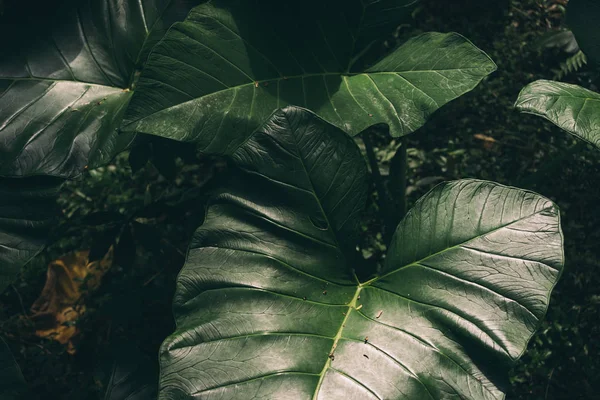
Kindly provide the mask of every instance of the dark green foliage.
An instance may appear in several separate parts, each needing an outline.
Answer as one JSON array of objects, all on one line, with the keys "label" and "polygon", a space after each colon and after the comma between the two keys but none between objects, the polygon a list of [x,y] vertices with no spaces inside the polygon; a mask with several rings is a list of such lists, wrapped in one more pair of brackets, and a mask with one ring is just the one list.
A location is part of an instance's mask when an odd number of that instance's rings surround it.
[{"label": "dark green foliage", "polygon": [[157,394],[157,389],[156,382],[158,379],[158,372],[157,365],[152,358],[145,355],[129,342],[114,344],[112,351],[112,356],[109,362],[110,367],[104,400],[147,400],[156,398]]},{"label": "dark green foliage", "polygon": [[204,224],[195,232],[185,264],[178,278],[174,306],[177,328],[162,345],[159,399],[186,399],[197,397],[331,399],[400,399],[443,399],[449,391],[461,398],[476,400],[503,398],[507,369],[522,353],[546,308],[549,295],[560,275],[564,261],[558,209],[552,202],[534,193],[479,180],[462,180],[439,185],[418,201],[396,229],[381,271],[371,270],[363,277],[354,270],[362,262],[353,249],[367,192],[366,166],[357,146],[345,133],[304,109],[291,107],[278,111],[245,142],[233,151],[231,158],[236,168],[210,199]]},{"label": "dark green foliage", "polygon": [[27,391],[27,385],[18,365],[15,361],[11,352],[11,350],[2,338],[0,338],[0,365],[3,365],[0,369],[0,398],[7,400],[16,400],[23,399]]},{"label": "dark green foliage", "polygon": [[[552,297],[546,321],[511,376],[512,385],[506,399],[561,399],[595,399],[600,391],[600,350],[596,344],[600,329],[600,309],[597,303],[599,282],[600,254],[598,231],[600,213],[595,206],[600,195],[600,156],[596,150],[581,144],[550,123],[533,116],[523,115],[513,108],[513,103],[523,86],[537,79],[552,79],[556,68],[568,56],[556,50],[539,51],[533,44],[548,31],[564,27],[564,15],[553,1],[512,1],[499,9],[480,10],[477,18],[464,18],[463,9],[444,8],[444,1],[431,0],[424,3],[421,13],[417,14],[417,24],[424,30],[453,30],[469,37],[478,47],[485,48],[498,65],[498,71],[474,91],[439,112],[414,138],[409,149],[411,201],[417,198],[438,179],[454,179],[467,176],[513,184],[545,194],[561,206],[566,252],[566,270]],[[565,81],[598,91],[592,81],[598,75],[585,66],[580,72],[566,76]],[[492,138],[495,142],[485,142],[477,133]],[[470,1],[477,8],[478,1]]]},{"label": "dark green foliage", "polygon": [[[498,64],[498,71],[473,92],[437,112],[432,120],[408,140],[408,201],[410,205],[440,181],[468,177],[491,180],[532,189],[547,196],[561,206],[566,242],[567,267],[550,303],[550,308],[541,330],[530,343],[528,351],[511,373],[507,399],[595,399],[600,391],[599,307],[600,213],[595,206],[600,195],[600,157],[583,144],[573,147],[575,142],[551,124],[516,112],[511,106],[522,87],[535,79],[550,79],[568,56],[557,47],[542,51],[535,45],[544,35],[565,28],[560,1],[543,0],[505,1],[458,0],[424,0],[414,14],[416,30],[403,24],[387,43],[392,46],[421,31],[459,32],[488,53]],[[35,395],[27,398],[83,400],[104,399],[111,373],[99,367],[97,360],[111,353],[115,341],[137,342],[142,357],[148,357],[150,369],[157,367],[158,345],[175,329],[170,305],[189,236],[204,219],[203,206],[210,184],[205,183],[217,171],[212,183],[221,183],[224,163],[220,160],[182,161],[180,149],[160,160],[162,146],[136,145],[128,157],[124,154],[102,169],[85,172],[83,181],[68,183],[59,203],[64,213],[52,236],[51,247],[28,265],[13,285],[0,296],[0,334],[6,338]],[[99,291],[85,300],[89,311],[78,323],[81,333],[76,356],[68,355],[63,346],[31,336],[31,325],[23,316],[42,289],[47,263],[67,251],[98,246],[102,236],[115,245],[116,266],[108,273]],[[368,261],[365,270],[376,270],[386,249],[378,203],[370,199],[362,221],[359,248]],[[381,133],[372,138],[384,181],[389,177],[391,159],[400,143]],[[596,75],[585,67],[567,74],[565,80],[597,91],[592,82]],[[386,52],[387,48],[376,46],[370,52]],[[16,1],[4,0],[5,11]],[[25,10],[31,2],[19,2]],[[135,170],[132,178],[127,164]]]},{"label": "dark green foliage", "polygon": [[[127,158],[125,154],[104,168],[87,172],[84,179],[66,184],[59,200],[62,216],[52,235],[49,248],[25,267],[12,289],[5,291],[0,298],[0,332],[9,342],[22,367],[32,394],[30,399],[103,399],[108,379],[101,361],[112,354],[115,343],[135,341],[141,354],[148,359],[147,364],[158,368],[156,353],[161,342],[173,329],[170,303],[172,298],[175,278],[182,264],[188,237],[201,222],[204,214],[201,207],[207,183],[224,165],[217,160],[200,160],[191,165],[177,161],[177,174],[174,180],[165,180],[152,165],[148,165],[132,176],[127,164]],[[69,251],[94,247],[96,237],[111,232],[106,238],[115,243],[115,263],[104,278],[100,290],[84,300],[88,311],[77,323],[82,332],[77,341],[78,352],[75,356],[67,355],[65,347],[54,342],[33,337],[29,320],[21,318],[40,293],[43,286],[48,262]],[[147,197],[151,199],[151,205],[144,205]]]}]

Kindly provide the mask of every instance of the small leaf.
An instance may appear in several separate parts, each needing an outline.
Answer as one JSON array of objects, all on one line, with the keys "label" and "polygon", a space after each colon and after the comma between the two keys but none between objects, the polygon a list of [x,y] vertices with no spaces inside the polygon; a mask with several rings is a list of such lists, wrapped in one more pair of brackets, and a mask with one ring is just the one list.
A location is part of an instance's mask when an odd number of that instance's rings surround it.
[{"label": "small leaf", "polygon": [[552,81],[540,80],[527,85],[522,90],[515,105],[520,111],[540,116],[550,121],[570,133],[600,148],[600,94],[594,92],[575,85]]}]

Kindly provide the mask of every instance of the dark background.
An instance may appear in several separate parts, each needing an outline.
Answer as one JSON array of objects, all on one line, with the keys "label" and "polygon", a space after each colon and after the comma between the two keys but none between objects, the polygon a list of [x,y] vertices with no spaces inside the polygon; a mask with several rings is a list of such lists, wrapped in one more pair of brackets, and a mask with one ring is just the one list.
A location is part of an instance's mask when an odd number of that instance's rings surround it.
[{"label": "dark background", "polygon": [[[570,56],[559,48],[545,48],[538,43],[549,33],[565,29],[564,0],[485,1],[481,0],[421,0],[412,25],[402,26],[387,42],[391,46],[421,31],[459,32],[489,54],[498,65],[498,71],[473,91],[445,107],[409,139],[409,205],[440,181],[473,177],[534,190],[554,200],[561,208],[566,247],[566,271],[553,294],[546,319],[524,355],[511,372],[507,399],[600,399],[600,225],[600,152],[578,141],[542,119],[517,112],[512,106],[523,86],[535,80],[556,78],[596,90],[597,74],[585,66],[569,73],[560,69]],[[170,307],[176,276],[183,263],[188,237],[202,219],[205,190],[218,180],[224,162],[212,159],[196,160],[189,152],[181,159],[182,146],[157,143],[146,146],[151,162],[132,174],[126,155],[118,157],[112,165],[87,173],[83,180],[67,184],[60,199],[63,215],[52,236],[52,245],[25,268],[17,281],[0,298],[0,334],[6,337],[34,395],[44,399],[102,399],[114,353],[134,346],[147,371],[138,374],[154,386],[157,379],[157,356],[159,344],[174,328]],[[99,252],[117,240],[118,262],[104,278],[101,288],[86,298],[87,314],[77,322],[80,331],[74,356],[67,353],[63,345],[31,336],[31,323],[25,316],[43,287],[48,263],[68,251],[91,248]],[[363,255],[375,259],[385,250],[372,203],[363,222]],[[385,170],[397,144],[382,134],[377,140],[377,152]],[[0,0],[0,9],[9,10],[12,2],[22,7],[26,2]]]}]

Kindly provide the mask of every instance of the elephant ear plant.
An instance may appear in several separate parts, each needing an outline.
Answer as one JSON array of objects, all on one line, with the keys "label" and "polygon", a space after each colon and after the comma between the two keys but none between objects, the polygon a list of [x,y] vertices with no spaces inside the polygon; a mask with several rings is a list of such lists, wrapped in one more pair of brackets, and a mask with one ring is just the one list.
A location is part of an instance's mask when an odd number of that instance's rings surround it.
[{"label": "elephant ear plant", "polygon": [[195,142],[206,152],[228,154],[248,137],[276,109],[291,104],[304,107],[353,136],[376,123],[388,124],[392,136],[403,136],[421,127],[432,113],[445,104],[472,89],[496,67],[491,59],[462,36],[455,34],[426,33],[412,39],[377,60],[369,51],[376,36],[389,30],[403,17],[414,0],[365,1],[361,0],[311,0],[293,3],[276,0],[215,0],[193,9],[185,21],[174,25],[152,52],[138,82],[138,89],[127,112],[124,130],[148,133],[178,140]]},{"label": "elephant ear plant", "polygon": [[[391,136],[400,137],[419,129],[438,108],[474,88],[497,67],[488,56],[459,34],[424,33],[387,52],[380,40],[409,15],[415,0],[310,0],[294,3],[271,0],[214,0],[195,6],[184,20],[164,29],[191,7],[186,1],[87,0],[66,5],[58,20],[18,36],[8,57],[0,57],[0,195],[0,232],[1,285],[6,286],[21,265],[41,248],[51,215],[48,206],[63,180],[79,176],[86,169],[102,166],[144,134],[190,143],[204,153],[230,158],[232,167],[221,179],[207,207],[205,222],[194,235],[173,303],[178,329],[162,345],[159,399],[446,399],[502,399],[507,369],[521,355],[547,307],[549,296],[563,268],[562,238],[556,205],[537,194],[488,182],[469,180],[441,184],[421,199],[396,228],[381,270],[369,271],[356,251],[359,221],[368,193],[366,164],[353,137],[378,125],[388,125]],[[112,399],[134,388],[126,385],[107,394]],[[378,170],[375,158],[370,157],[374,178]],[[9,371],[6,356],[0,369]]]},{"label": "elephant ear plant", "polygon": [[49,11],[38,19],[30,9],[24,10],[25,18],[16,18],[7,7],[0,24],[0,169],[0,292],[10,283],[22,265],[43,248],[56,211],[53,206],[62,183],[66,179],[78,177],[83,171],[104,165],[132,141],[133,135],[119,135],[118,129],[132,94],[138,71],[150,50],[173,22],[184,18],[191,7],[192,0],[150,0],[142,2],[135,0],[81,0],[60,2],[58,7],[48,6]]},{"label": "elephant ear plant", "polygon": [[506,372],[523,351],[547,308],[549,296],[563,268],[562,238],[557,207],[547,199],[530,192],[483,181],[465,180],[441,184],[419,200],[397,228],[381,272],[356,275],[361,262],[355,254],[359,218],[367,196],[367,168],[357,145],[343,132],[304,109],[289,107],[280,111],[230,153],[236,168],[221,189],[210,200],[204,224],[195,232],[186,262],[180,274],[173,306],[178,329],[164,342],[161,353],[160,399],[446,399],[502,399]]},{"label": "elephant ear plant", "polygon": [[[63,180],[78,177],[83,171],[104,165],[130,144],[137,133],[148,133],[172,139],[192,141],[203,152],[225,154],[248,137],[277,108],[290,103],[306,106],[353,135],[369,126],[382,122],[390,125],[394,136],[410,133],[422,125],[428,116],[444,104],[472,89],[496,67],[488,56],[460,35],[431,33],[419,36],[377,61],[382,51],[377,41],[410,15],[414,0],[359,1],[315,0],[290,4],[277,1],[213,1],[194,8],[187,19],[164,32],[173,21],[182,20],[196,1],[154,0],[88,0],[66,2],[39,21],[11,18],[7,9],[0,27],[2,40],[0,62],[0,187],[14,187],[11,197],[0,197],[0,275],[0,290],[7,286],[21,266],[42,248],[51,221],[53,198],[48,189],[35,198],[38,184],[57,193]],[[21,212],[14,202],[19,197],[48,205]]]},{"label": "elephant ear plant", "polygon": [[[576,85],[553,81],[539,80],[528,85],[520,93],[515,106],[523,112],[538,115],[550,121],[566,131],[600,149],[600,94]],[[597,22],[600,18],[600,3],[593,0],[570,0],[567,9],[567,21],[570,25],[581,48],[590,60],[593,67],[598,68],[600,64],[600,29]]]}]

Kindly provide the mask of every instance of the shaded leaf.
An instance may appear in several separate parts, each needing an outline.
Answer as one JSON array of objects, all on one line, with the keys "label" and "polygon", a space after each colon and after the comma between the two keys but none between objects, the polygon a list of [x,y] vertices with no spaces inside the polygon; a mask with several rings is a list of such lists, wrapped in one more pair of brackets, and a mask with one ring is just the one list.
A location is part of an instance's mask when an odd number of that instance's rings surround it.
[{"label": "shaded leaf", "polygon": [[13,281],[22,266],[41,251],[45,244],[50,231],[56,219],[58,210],[56,203],[59,189],[63,182],[61,179],[46,177],[33,177],[24,179],[12,178],[0,178],[0,293]]},{"label": "shaded leaf", "polygon": [[128,110],[123,130],[141,132],[184,141],[198,142],[201,149],[209,153],[230,153],[270,116],[273,110],[291,104],[308,108],[353,136],[376,123],[388,123],[393,136],[405,135],[419,128],[438,108],[472,89],[497,67],[490,58],[459,34],[427,33],[412,39],[367,69],[355,70],[353,64],[367,45],[365,38],[385,34],[391,23],[406,14],[413,1],[312,0],[293,3],[270,0],[237,1],[217,0],[194,8],[184,22],[175,24],[152,52],[138,82],[138,89]]},{"label": "shaded leaf", "polygon": [[560,68],[554,75],[554,79],[561,79],[565,76],[576,71],[580,70],[583,66],[587,64],[587,57],[582,51],[578,51],[578,52],[571,56],[566,61],[561,63]]},{"label": "shaded leaf", "polygon": [[540,80],[527,85],[521,92],[515,105],[520,111],[540,116],[548,120],[570,133],[600,148],[600,94],[594,92],[575,85],[552,81]]},{"label": "shaded leaf", "polygon": [[0,398],[3,400],[16,400],[25,398],[27,388],[25,380],[6,342],[0,336]]},{"label": "shaded leaf", "polygon": [[573,33],[569,30],[561,30],[557,31],[551,31],[546,33],[542,35],[540,39],[535,42],[536,46],[540,48],[557,48],[565,52],[570,54],[574,54],[580,51],[579,47]]},{"label": "shaded leaf", "polygon": [[150,43],[154,44],[165,31],[166,26],[185,15],[184,10],[189,10],[191,1],[151,0],[140,1],[134,0],[65,1],[59,8],[49,10],[50,14],[24,24],[21,19],[3,22],[0,64],[0,176],[48,175],[70,177],[80,174],[85,167],[92,168],[105,164],[130,144],[133,135],[119,135],[118,128],[132,94],[131,89],[136,70],[145,59]]},{"label": "shaded leaf", "polygon": [[563,268],[562,237],[556,205],[535,193],[483,181],[467,180],[441,184],[420,200],[397,228],[381,274],[361,282],[353,272],[359,261],[354,258],[359,215],[366,203],[366,165],[356,144],[341,131],[304,110],[291,107],[278,112],[231,155],[238,168],[211,200],[204,224],[195,232],[184,268],[180,273],[173,307],[178,329],[162,344],[160,399],[264,398],[319,399],[503,399],[503,379],[514,361],[519,358],[548,306],[549,295]]}]

